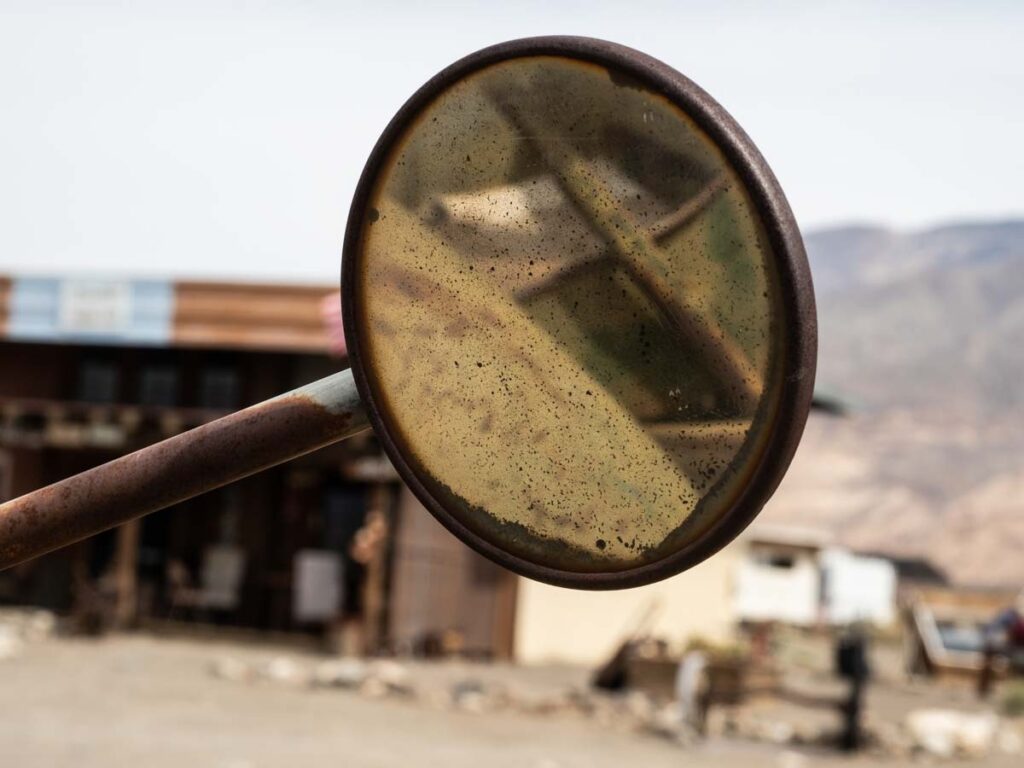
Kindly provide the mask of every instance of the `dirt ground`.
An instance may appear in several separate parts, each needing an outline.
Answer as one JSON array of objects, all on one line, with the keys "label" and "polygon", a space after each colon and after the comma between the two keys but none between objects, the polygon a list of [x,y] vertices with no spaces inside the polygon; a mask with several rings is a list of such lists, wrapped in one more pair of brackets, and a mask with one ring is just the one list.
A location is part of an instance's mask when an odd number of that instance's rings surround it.
[{"label": "dirt ground", "polygon": [[[799,768],[807,766],[894,766],[906,763],[861,758],[850,759],[819,751],[804,751],[719,737],[687,748],[653,735],[599,725],[580,718],[499,712],[473,714],[393,698],[371,699],[351,691],[222,679],[210,673],[218,658],[227,657],[245,664],[262,663],[283,651],[265,646],[135,634],[95,640],[51,639],[31,643],[11,658],[0,661],[0,765],[33,768],[134,766],[206,768],[257,768],[341,765],[387,768],[412,765],[451,768],[574,768],[633,765],[654,768],[671,766],[736,768],[754,765]],[[523,675],[531,685],[562,684],[584,674],[577,670],[491,670],[488,674]],[[323,658],[289,648],[287,657],[312,664]],[[969,764],[1009,768],[1020,756]],[[417,671],[424,675],[445,675],[445,664]]]}]

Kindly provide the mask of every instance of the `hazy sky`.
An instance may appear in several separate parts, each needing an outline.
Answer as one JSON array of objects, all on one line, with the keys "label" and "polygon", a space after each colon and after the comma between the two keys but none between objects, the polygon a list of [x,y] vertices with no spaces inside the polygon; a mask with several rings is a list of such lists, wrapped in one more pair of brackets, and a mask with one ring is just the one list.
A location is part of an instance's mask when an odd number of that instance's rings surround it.
[{"label": "hazy sky", "polygon": [[310,281],[335,280],[349,199],[367,154],[390,116],[423,81],[450,62],[486,44],[537,34],[582,34],[616,40],[661,58],[703,86],[738,119],[773,166],[803,228],[856,221],[915,228],[944,220],[1024,215],[1024,2],[650,2],[395,2],[180,2],[65,3],[0,1],[0,272],[101,272]]}]

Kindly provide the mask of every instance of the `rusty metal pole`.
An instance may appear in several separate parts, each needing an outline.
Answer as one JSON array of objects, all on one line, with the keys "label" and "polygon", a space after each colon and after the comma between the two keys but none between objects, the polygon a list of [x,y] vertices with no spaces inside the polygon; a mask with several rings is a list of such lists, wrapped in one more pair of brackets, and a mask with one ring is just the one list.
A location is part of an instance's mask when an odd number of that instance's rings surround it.
[{"label": "rusty metal pole", "polygon": [[350,371],[344,371],[194,429],[0,505],[0,570],[171,505],[338,441],[368,428],[368,421]]}]

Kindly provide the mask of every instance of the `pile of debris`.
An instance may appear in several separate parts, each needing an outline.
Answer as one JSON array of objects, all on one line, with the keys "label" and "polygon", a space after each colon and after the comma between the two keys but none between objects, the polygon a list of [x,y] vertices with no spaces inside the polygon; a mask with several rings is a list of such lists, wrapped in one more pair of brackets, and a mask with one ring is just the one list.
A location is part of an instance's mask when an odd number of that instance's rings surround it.
[{"label": "pile of debris", "polygon": [[519,685],[510,685],[480,677],[457,675],[442,682],[429,683],[416,679],[407,666],[392,660],[363,660],[348,658],[305,663],[288,656],[279,656],[249,664],[235,657],[223,657],[213,662],[209,671],[217,678],[244,684],[283,684],[315,690],[330,689],[350,691],[369,698],[392,698],[410,701],[434,708],[473,714],[508,712],[545,716],[557,714],[587,718],[606,728],[626,728],[655,733],[678,740],[686,740],[688,735],[682,727],[677,705],[663,705],[644,692],[609,694],[594,690],[586,686],[540,689]]},{"label": "pile of debris", "polygon": [[[658,735],[683,745],[697,741],[698,735],[685,724],[679,705],[638,690],[609,693],[586,686],[536,686],[492,680],[486,675],[476,676],[462,668],[447,675],[416,675],[417,667],[392,660],[364,660],[349,658],[318,661],[277,656],[250,663],[234,657],[222,657],[210,665],[211,675],[240,684],[277,684],[316,690],[342,690],[373,699],[389,698],[472,715],[507,712],[543,716],[556,715],[588,719],[603,729],[629,730]],[[917,757],[979,758],[991,753],[1024,754],[1024,723],[987,713],[971,714],[947,710],[917,710],[901,722],[867,720],[865,746],[869,754],[910,759]],[[737,738],[791,747],[830,747],[836,744],[837,730],[834,714],[823,712],[821,717],[787,717],[785,713],[771,706],[735,706],[714,708],[706,724],[705,736]]]},{"label": "pile of debris", "polygon": [[1009,720],[1002,720],[993,712],[970,713],[944,709],[922,709],[913,711],[907,718],[905,725],[916,751],[943,758],[983,758],[994,752],[1011,755],[1024,754],[1024,737],[1019,727]]}]

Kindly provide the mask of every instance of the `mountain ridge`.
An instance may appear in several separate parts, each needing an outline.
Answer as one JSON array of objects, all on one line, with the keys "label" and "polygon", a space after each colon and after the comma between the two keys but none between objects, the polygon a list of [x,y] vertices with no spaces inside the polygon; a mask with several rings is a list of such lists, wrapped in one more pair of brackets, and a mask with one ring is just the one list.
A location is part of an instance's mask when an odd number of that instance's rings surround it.
[{"label": "mountain ridge", "polygon": [[777,520],[826,526],[852,547],[928,557],[955,580],[981,584],[1024,584],[1024,437],[1024,230],[1024,219],[1003,219],[991,222],[954,222],[908,232],[861,224],[811,231],[805,238],[816,289],[819,317],[819,386],[854,404],[847,418],[813,416],[791,472],[765,512]]}]

